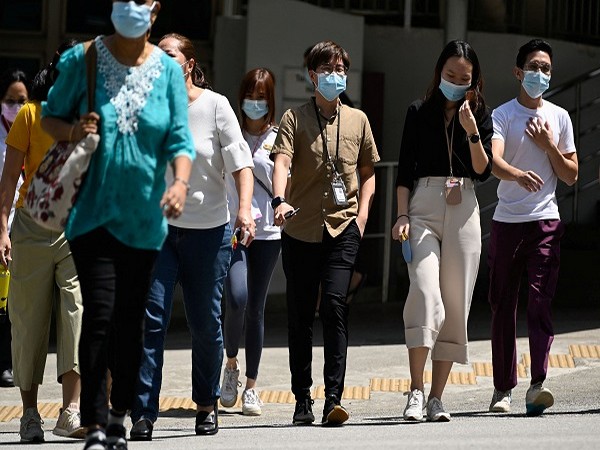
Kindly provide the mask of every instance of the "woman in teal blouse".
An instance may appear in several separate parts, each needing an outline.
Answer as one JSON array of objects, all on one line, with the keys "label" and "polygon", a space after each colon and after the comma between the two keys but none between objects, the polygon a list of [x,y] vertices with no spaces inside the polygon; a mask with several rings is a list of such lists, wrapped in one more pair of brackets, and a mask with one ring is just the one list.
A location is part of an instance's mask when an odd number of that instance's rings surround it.
[{"label": "woman in teal blouse", "polygon": [[[160,2],[124,2],[114,0],[111,18],[117,33],[95,39],[97,62],[94,112],[87,113],[85,51],[81,44],[62,56],[57,68],[60,73],[43,107],[42,127],[57,140],[79,140],[89,133],[99,133],[100,139],[65,230],[77,268],[82,292],[84,309],[80,343],[81,395],[81,423],[88,428],[86,448],[126,448],[124,416],[132,407],[142,349],[144,308],[148,293],[153,265],[167,233],[166,217],[175,218],[181,214],[187,193],[189,175],[195,152],[188,126],[187,96],[181,69],[175,61],[148,41],[150,27],[160,9]],[[112,409],[108,411],[106,393],[106,368],[111,370],[113,383],[110,398]],[[174,173],[174,182],[165,191],[165,172],[169,161]]]}]

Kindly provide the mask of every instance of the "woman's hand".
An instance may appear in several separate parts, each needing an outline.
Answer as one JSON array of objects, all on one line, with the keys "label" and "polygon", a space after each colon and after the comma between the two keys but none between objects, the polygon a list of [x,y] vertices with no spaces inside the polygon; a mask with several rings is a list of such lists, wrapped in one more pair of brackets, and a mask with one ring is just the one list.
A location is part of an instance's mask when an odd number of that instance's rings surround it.
[{"label": "woman's hand", "polygon": [[235,227],[240,229],[240,234],[242,237],[246,234],[246,230],[249,234],[244,245],[248,247],[255,237],[256,231],[256,225],[252,217],[250,212],[240,209],[236,218]]},{"label": "woman's hand", "polygon": [[99,115],[93,111],[82,116],[78,122],[73,124],[70,134],[69,141],[73,142],[77,142],[85,138],[89,134],[97,134],[98,130],[98,123],[100,119]]},{"label": "woman's hand", "polygon": [[478,134],[478,131],[476,121],[469,104],[469,101],[465,100],[459,109],[459,120],[461,125],[467,134],[468,137],[474,134]]},{"label": "woman's hand", "polygon": [[0,263],[6,268],[8,268],[8,263],[12,260],[11,255],[11,242],[8,233],[5,231],[3,231],[0,236]]},{"label": "woman's hand", "polygon": [[404,239],[408,238],[410,226],[409,219],[406,215],[402,215],[397,218],[397,220],[392,229],[392,239],[401,241],[403,240],[402,236],[404,235]]},{"label": "woman's hand", "polygon": [[166,217],[175,219],[179,217],[183,211],[187,193],[187,186],[183,183],[175,181],[166,191],[160,203],[163,213]]},{"label": "woman's hand", "polygon": [[285,215],[287,213],[294,210],[293,206],[283,201],[274,211],[274,225],[279,226],[283,226],[286,220]]}]

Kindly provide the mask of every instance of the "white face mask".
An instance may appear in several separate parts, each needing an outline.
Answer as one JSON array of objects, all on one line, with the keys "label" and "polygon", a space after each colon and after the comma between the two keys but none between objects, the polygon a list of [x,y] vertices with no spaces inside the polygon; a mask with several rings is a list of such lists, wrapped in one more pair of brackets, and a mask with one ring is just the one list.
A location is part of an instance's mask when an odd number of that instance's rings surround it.
[{"label": "white face mask", "polygon": [[13,123],[17,115],[23,104],[19,103],[8,104],[3,102],[1,105],[1,111],[2,115],[8,122]]}]

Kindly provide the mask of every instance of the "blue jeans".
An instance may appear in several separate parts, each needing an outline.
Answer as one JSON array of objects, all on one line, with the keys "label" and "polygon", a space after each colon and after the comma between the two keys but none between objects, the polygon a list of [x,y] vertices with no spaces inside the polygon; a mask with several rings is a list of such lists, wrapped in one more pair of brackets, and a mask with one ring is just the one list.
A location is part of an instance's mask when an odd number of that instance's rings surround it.
[{"label": "blue jeans", "polygon": [[256,380],[263,347],[264,335],[264,310],[270,282],[281,248],[280,240],[255,240],[248,248],[240,244],[234,252],[228,276],[225,282],[226,298],[225,323],[225,350],[228,358],[235,358],[238,354],[242,334],[245,333],[246,377]]},{"label": "blue jeans", "polygon": [[214,405],[220,396],[219,380],[223,358],[223,339],[221,327],[221,301],[224,281],[229,267],[232,252],[231,243],[231,229],[228,223],[212,229],[187,229],[169,226],[169,233],[156,262],[150,293],[146,307],[144,350],[137,386],[135,404],[130,416],[134,423],[143,417],[153,422],[157,420],[161,385],[165,335],[170,320],[174,288],[179,281],[182,287],[186,317],[192,337],[192,399],[198,406]]}]

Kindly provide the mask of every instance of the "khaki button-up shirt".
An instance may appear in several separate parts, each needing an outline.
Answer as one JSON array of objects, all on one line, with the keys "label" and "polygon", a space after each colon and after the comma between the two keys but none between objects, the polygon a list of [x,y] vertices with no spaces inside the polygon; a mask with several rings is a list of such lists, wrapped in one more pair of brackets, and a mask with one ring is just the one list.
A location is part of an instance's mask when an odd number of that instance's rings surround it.
[{"label": "khaki button-up shirt", "polygon": [[[272,150],[273,155],[281,153],[292,158],[289,197],[285,200],[295,208],[299,208],[298,214],[285,223],[285,233],[296,239],[307,242],[322,242],[324,226],[332,237],[338,236],[358,215],[358,194],[359,186],[357,168],[372,165],[380,159],[376,147],[368,119],[362,111],[342,104],[339,108],[339,113],[328,119],[320,115],[323,134],[320,129],[312,99],[304,105],[287,110],[281,120],[279,131]],[[348,206],[338,206],[335,202],[331,185],[333,174],[327,167],[328,158],[324,152],[323,137],[327,140],[327,149],[331,160],[335,162],[337,169],[346,188]],[[339,152],[337,148],[338,126],[339,128]]]}]

